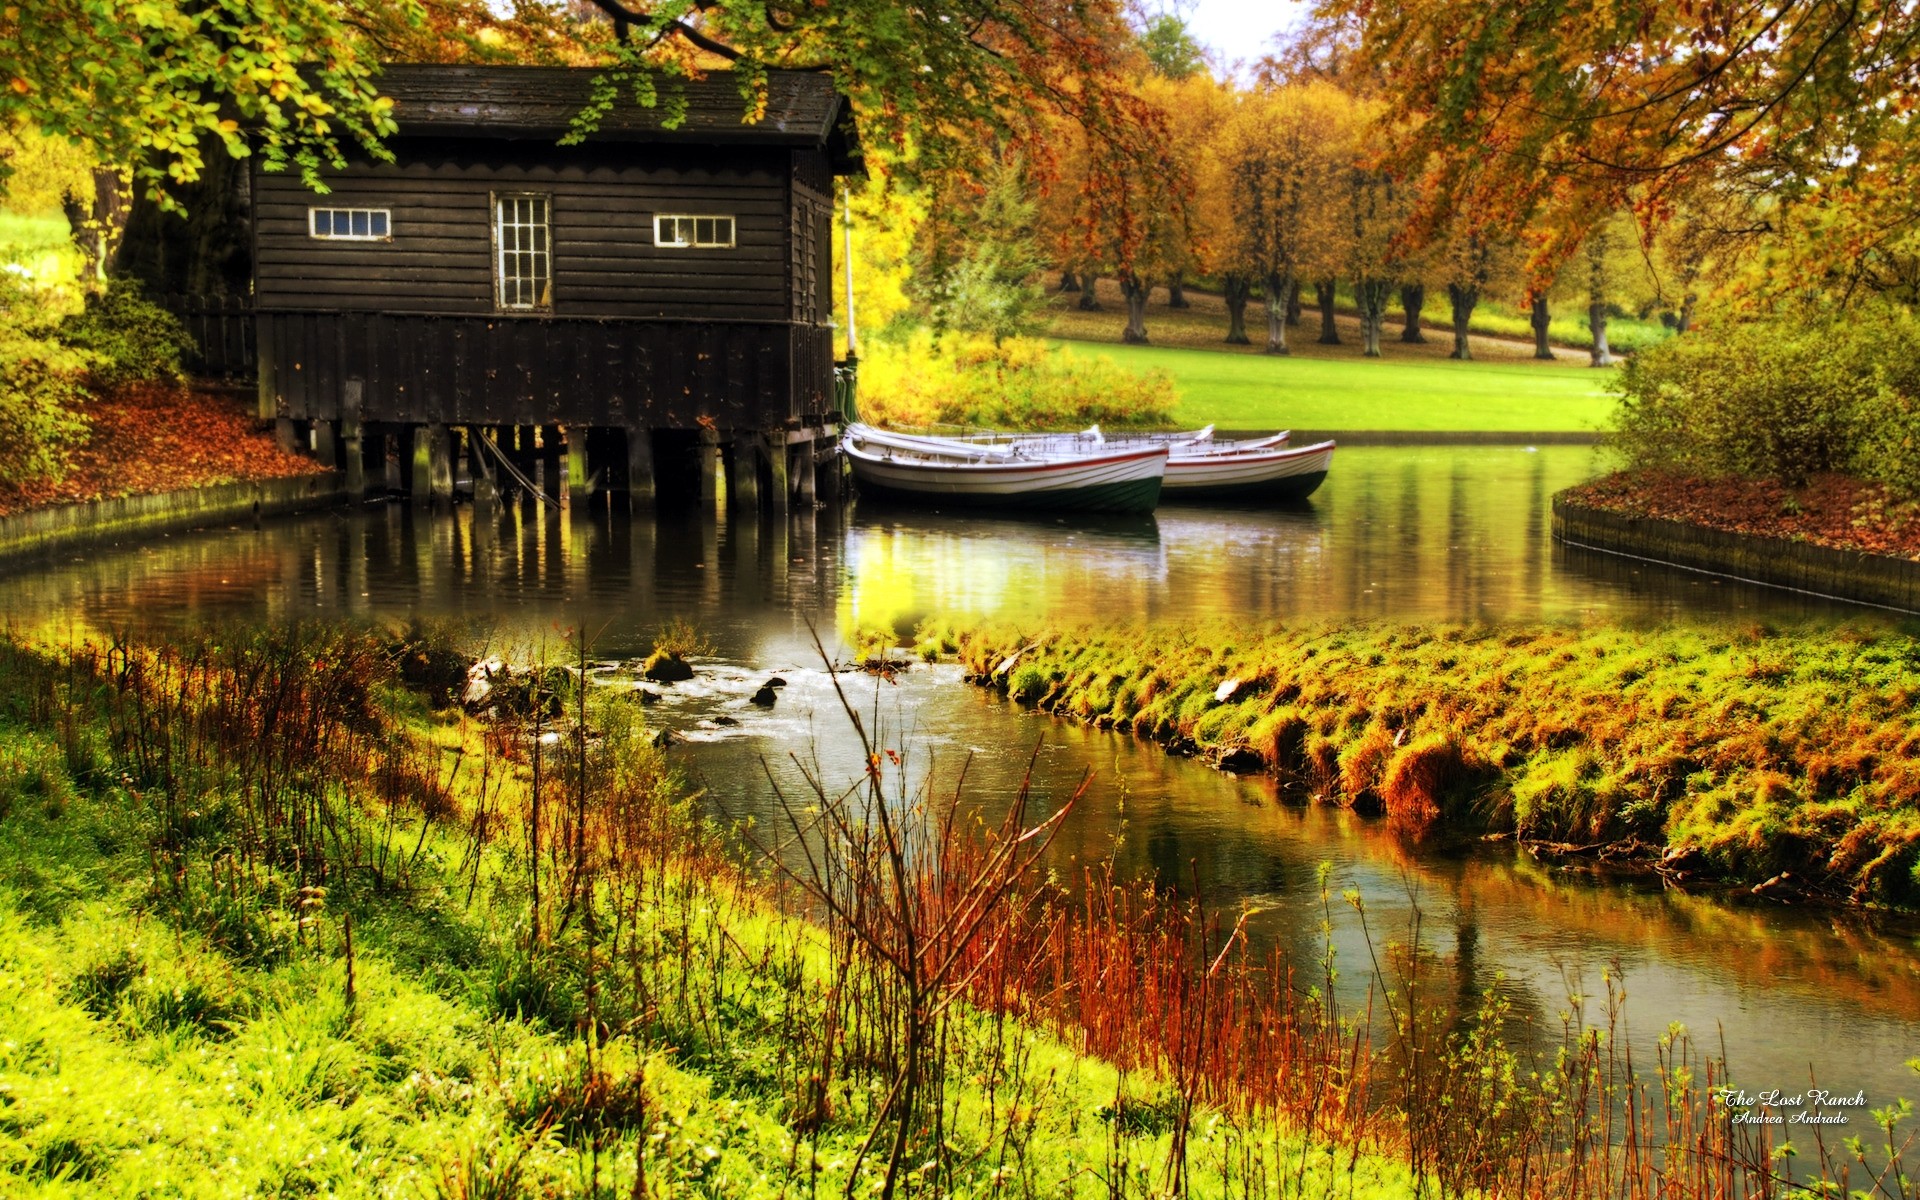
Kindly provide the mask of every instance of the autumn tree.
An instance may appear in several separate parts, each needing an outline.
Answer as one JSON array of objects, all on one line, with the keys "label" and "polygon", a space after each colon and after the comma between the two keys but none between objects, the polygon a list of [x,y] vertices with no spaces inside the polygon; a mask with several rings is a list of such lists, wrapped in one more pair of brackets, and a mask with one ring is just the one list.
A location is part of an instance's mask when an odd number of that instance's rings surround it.
[{"label": "autumn tree", "polygon": [[1384,81],[1402,122],[1401,161],[1443,163],[1421,205],[1429,220],[1450,213],[1520,212],[1553,232],[1542,258],[1566,260],[1600,222],[1630,203],[1652,227],[1690,191],[1762,179],[1775,211],[1743,234],[1773,244],[1773,269],[1744,281],[1750,292],[1797,290],[1816,279],[1832,294],[1904,288],[1903,258],[1920,262],[1920,137],[1910,116],[1920,99],[1920,8],[1893,0],[1735,4],[1632,0],[1605,5],[1483,4],[1473,0],[1322,0],[1322,20],[1359,31],[1353,55]]},{"label": "autumn tree", "polygon": [[1410,207],[1409,189],[1385,169],[1356,164],[1345,172],[1345,188],[1351,232],[1346,249],[1346,276],[1351,282],[1361,323],[1364,356],[1381,357],[1380,338],[1389,303],[1405,266],[1403,237]]},{"label": "autumn tree", "polygon": [[1229,129],[1222,154],[1230,207],[1226,272],[1247,284],[1258,283],[1264,290],[1268,323],[1267,353],[1288,354],[1286,308],[1301,279],[1328,277],[1341,266],[1347,230],[1344,189],[1347,169],[1353,158],[1354,105],[1339,89],[1327,83],[1308,83],[1259,92],[1245,100]]}]

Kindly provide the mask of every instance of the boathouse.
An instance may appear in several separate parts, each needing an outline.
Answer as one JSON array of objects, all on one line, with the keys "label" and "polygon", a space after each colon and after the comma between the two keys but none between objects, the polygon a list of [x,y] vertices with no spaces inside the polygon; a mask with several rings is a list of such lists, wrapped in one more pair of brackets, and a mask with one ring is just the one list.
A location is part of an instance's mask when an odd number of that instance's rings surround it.
[{"label": "boathouse", "polygon": [[503,466],[561,461],[568,492],[626,491],[641,503],[666,492],[710,495],[722,455],[731,499],[782,507],[792,495],[811,499],[816,448],[830,447],[835,417],[831,254],[834,178],[862,169],[849,105],[821,73],[769,72],[764,115],[750,121],[738,82],[724,71],[691,81],[660,81],[660,104],[643,108],[624,93],[579,145],[559,144],[592,97],[597,69],[392,65],[378,81],[399,129],[386,143],[393,162],[364,159],[323,171],[327,193],[308,191],[296,173],[253,170],[254,298],[262,412],[348,470],[350,488],[394,458],[414,463],[415,494],[450,495],[459,454],[469,454],[478,479]]}]

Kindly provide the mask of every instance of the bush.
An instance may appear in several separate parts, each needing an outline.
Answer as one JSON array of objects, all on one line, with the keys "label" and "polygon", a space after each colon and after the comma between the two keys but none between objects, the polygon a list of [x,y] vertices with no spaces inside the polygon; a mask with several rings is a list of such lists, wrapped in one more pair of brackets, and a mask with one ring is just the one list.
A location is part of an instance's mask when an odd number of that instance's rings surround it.
[{"label": "bush", "polygon": [[37,317],[39,301],[12,280],[0,282],[0,485],[16,485],[46,478],[58,478],[63,472],[65,450],[84,435],[86,426],[80,412],[87,395],[83,386],[91,356],[63,345]]},{"label": "bush", "polygon": [[66,318],[59,327],[59,337],[65,344],[94,356],[91,372],[95,386],[106,391],[140,381],[180,382],[186,378],[183,363],[194,347],[179,319],[141,295],[136,284],[116,279],[104,292],[88,295],[83,312]]},{"label": "bush", "polygon": [[1630,465],[1708,477],[1732,475],[1777,479],[1795,487],[1817,472],[1842,471],[1912,494],[1920,494],[1920,471],[1912,453],[1920,444],[1920,323],[1904,310],[1875,306],[1847,314],[1772,318],[1679,336],[1636,356],[1621,372],[1617,443]]},{"label": "bush", "polygon": [[1177,401],[1172,377],[1160,369],[1138,374],[1105,357],[1053,348],[1034,338],[1011,338],[998,342],[984,336],[935,338],[922,330],[901,343],[874,342],[860,364],[859,404],[863,420],[894,425],[952,424],[1013,429],[1083,428],[1094,423],[1118,427],[1169,424]]}]

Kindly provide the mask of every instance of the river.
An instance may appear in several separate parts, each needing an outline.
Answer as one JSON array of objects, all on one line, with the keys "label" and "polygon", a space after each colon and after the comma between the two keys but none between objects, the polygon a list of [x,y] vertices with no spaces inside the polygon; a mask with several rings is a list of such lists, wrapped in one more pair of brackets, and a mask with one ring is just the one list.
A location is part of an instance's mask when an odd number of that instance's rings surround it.
[{"label": "river", "polygon": [[[1551,494],[1599,469],[1595,450],[1572,447],[1347,448],[1310,506],[1284,513],[1165,508],[1155,518],[1124,522],[1024,521],[892,511],[825,511],[783,523],[558,513],[526,508],[429,516],[395,505],[190,534],[6,573],[0,580],[0,619],[160,631],[229,620],[429,618],[518,646],[585,628],[597,658],[638,655],[666,620],[689,619],[715,642],[700,677],[649,712],[688,739],[670,752],[727,813],[777,821],[781,800],[805,787],[795,757],[847,774],[861,761],[811,638],[838,655],[859,629],[892,628],[904,635],[927,613],[1026,621],[1135,617],[1656,623],[1746,622],[1886,625],[1877,612],[1554,547],[1548,537]],[[1553,868],[1510,846],[1420,848],[1349,812],[1284,803],[1269,779],[1226,776],[1134,740],[1019,711],[939,666],[906,671],[890,683],[849,675],[852,698],[921,776],[948,788],[969,757],[968,796],[990,809],[1010,795],[1032,754],[1041,806],[1057,803],[1090,768],[1095,781],[1054,847],[1059,869],[1113,861],[1119,873],[1202,890],[1222,910],[1256,907],[1250,933],[1310,964],[1320,953],[1319,864],[1330,863],[1343,987],[1358,1001],[1370,981],[1365,941],[1405,940],[1417,910],[1432,970],[1464,1003],[1501,987],[1526,1025],[1520,1039],[1545,1054],[1576,991],[1599,1020],[1606,974],[1623,981],[1626,1034],[1640,1064],[1674,1020],[1727,1058],[1748,1091],[1819,1084],[1882,1104],[1920,1088],[1904,1061],[1920,1053],[1920,927],[1911,922],[1731,901]],[[751,707],[746,696],[773,671],[790,682],[772,711]],[[1338,894],[1351,887],[1364,899],[1367,927]],[[1870,1133],[1858,1113],[1845,1133]]]}]

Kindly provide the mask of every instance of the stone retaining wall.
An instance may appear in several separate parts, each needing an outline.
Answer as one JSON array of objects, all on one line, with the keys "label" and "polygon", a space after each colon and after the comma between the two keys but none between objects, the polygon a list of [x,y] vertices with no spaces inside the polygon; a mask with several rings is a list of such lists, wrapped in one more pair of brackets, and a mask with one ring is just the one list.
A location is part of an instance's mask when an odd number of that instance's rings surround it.
[{"label": "stone retaining wall", "polygon": [[242,482],[164,493],[103,499],[0,517],[0,561],[41,556],[177,531],[335,506],[346,502],[344,478],[338,471],[267,480]]},{"label": "stone retaining wall", "polygon": [[1673,520],[1626,515],[1570,501],[1563,492],[1553,498],[1552,536],[1566,545],[1629,557],[1743,581],[1791,589],[1818,596],[1920,613],[1920,562],[1778,538],[1724,531]]}]

